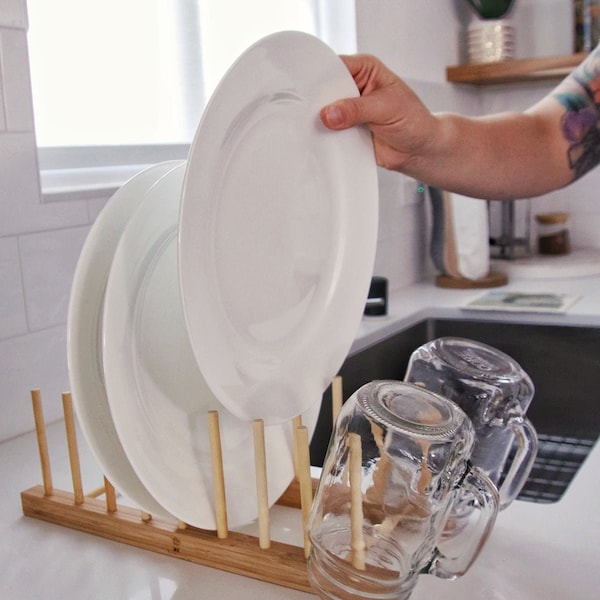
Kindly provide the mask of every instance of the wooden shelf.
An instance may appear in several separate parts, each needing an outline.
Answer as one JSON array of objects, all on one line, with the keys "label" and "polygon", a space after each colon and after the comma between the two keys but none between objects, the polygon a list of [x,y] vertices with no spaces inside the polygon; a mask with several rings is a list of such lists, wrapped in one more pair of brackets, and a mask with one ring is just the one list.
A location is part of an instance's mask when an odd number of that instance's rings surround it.
[{"label": "wooden shelf", "polygon": [[490,85],[504,83],[532,82],[548,80],[560,80],[571,72],[586,56],[585,52],[570,55],[542,58],[512,60],[494,63],[460,65],[447,67],[447,82],[480,85]]}]

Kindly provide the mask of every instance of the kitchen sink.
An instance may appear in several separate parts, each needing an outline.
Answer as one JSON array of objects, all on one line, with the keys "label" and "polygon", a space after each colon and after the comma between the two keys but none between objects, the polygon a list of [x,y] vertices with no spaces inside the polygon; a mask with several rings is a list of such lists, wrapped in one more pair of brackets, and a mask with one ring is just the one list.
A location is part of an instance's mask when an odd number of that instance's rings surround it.
[{"label": "kitchen sink", "polygon": [[[560,499],[600,435],[600,328],[581,326],[528,324],[466,319],[429,318],[419,322],[354,354],[349,355],[339,371],[343,380],[344,400],[365,383],[378,379],[403,379],[411,353],[425,342],[444,336],[457,336],[480,341],[501,350],[519,362],[533,380],[536,392],[527,414],[537,431],[539,439],[539,450],[533,469],[518,499],[544,503],[554,502]],[[311,444],[311,465],[322,466],[332,427],[331,408],[331,388],[325,392],[320,415]]]}]

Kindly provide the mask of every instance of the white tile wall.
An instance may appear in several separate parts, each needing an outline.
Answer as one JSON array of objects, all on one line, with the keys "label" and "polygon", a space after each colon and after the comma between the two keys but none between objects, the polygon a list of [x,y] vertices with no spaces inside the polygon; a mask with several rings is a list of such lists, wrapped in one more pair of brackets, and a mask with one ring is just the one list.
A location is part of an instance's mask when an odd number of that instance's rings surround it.
[{"label": "white tile wall", "polygon": [[65,327],[61,326],[6,339],[0,341],[0,381],[2,417],[0,419],[0,439],[8,439],[33,428],[33,422],[30,395],[30,389],[39,387],[42,391],[45,421],[57,420],[62,413],[61,393],[68,390],[68,377],[66,361],[66,342]]},{"label": "white tile wall", "polygon": [[33,122],[33,110],[30,90],[31,90],[29,71],[23,69],[23,65],[28,64],[28,55],[26,31],[21,29],[4,29],[0,38],[0,57],[2,68],[2,76],[6,117],[6,128],[11,131],[31,131],[31,126]]},{"label": "white tile wall", "polygon": [[434,0],[420,0],[416,2],[393,0],[355,0],[359,51],[371,53],[382,58],[391,68],[406,78],[421,79],[443,83],[445,79],[445,69],[448,64],[455,64],[459,62],[458,30],[461,26],[461,20],[467,9],[466,2],[453,2]]},{"label": "white tile wall", "polygon": [[0,238],[0,339],[27,334],[27,323],[19,254],[18,241],[16,237]]},{"label": "white tile wall", "polygon": [[[66,305],[74,266],[87,230],[105,203],[105,199],[41,203],[37,166],[26,41],[27,15],[25,0],[0,0],[0,413],[0,440],[32,429],[29,389],[35,387],[42,388],[47,421],[61,417],[60,393],[68,388],[65,340]],[[395,70],[409,79],[432,110],[458,110],[468,114],[518,107],[530,98],[530,91],[506,90],[487,95],[445,84],[445,66],[459,61],[458,32],[463,26],[466,3],[425,0],[406,2],[395,0],[356,0],[360,50],[379,55]],[[427,206],[422,202],[412,203],[405,196],[404,181],[398,180],[381,181],[381,230],[375,270],[389,277],[392,288],[409,284],[431,273],[427,247],[428,233]],[[600,204],[596,199],[600,172],[586,178],[562,194],[543,200],[554,205],[570,202],[574,238],[600,247]]]},{"label": "white tile wall", "polygon": [[66,323],[70,288],[79,254],[89,230],[88,226],[19,236],[19,245],[27,314],[30,328],[35,331]]},{"label": "white tile wall", "polygon": [[[3,89],[4,88],[0,87],[0,132],[4,132],[6,129],[6,119],[4,97]],[[4,81],[3,80],[2,68],[1,59],[0,61],[0,82]]]},{"label": "white tile wall", "polygon": [[9,27],[22,29],[26,29],[28,24],[27,17],[27,10],[25,0],[2,0],[0,8],[0,27]]},{"label": "white tile wall", "polygon": [[424,202],[403,206],[399,211],[387,211],[385,207],[388,203],[384,197],[382,201],[384,215],[386,213],[395,220],[397,233],[379,238],[375,263],[374,274],[387,277],[392,290],[422,279],[427,268],[428,258],[428,230],[426,206]]}]

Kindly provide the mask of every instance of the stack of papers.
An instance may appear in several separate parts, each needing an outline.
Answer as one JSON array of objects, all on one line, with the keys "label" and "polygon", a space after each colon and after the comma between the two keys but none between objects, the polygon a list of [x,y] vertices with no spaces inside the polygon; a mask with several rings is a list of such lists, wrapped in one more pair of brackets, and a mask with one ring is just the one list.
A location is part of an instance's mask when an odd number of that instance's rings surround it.
[{"label": "stack of papers", "polygon": [[575,301],[579,299],[578,295],[565,294],[543,293],[525,293],[514,291],[489,291],[482,296],[463,305],[461,308],[469,310],[533,312],[541,312],[560,313],[565,312]]}]

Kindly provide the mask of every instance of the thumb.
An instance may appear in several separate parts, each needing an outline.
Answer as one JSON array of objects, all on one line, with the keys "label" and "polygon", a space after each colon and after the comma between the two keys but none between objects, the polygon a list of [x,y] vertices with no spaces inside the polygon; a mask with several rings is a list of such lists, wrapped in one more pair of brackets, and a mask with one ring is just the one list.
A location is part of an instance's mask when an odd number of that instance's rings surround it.
[{"label": "thumb", "polygon": [[320,116],[323,123],[327,128],[335,130],[342,130],[367,121],[363,115],[364,111],[362,98],[350,98],[337,101],[322,108],[320,112]]}]

